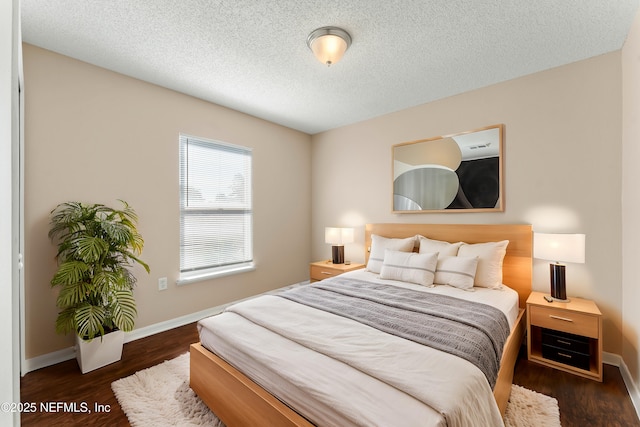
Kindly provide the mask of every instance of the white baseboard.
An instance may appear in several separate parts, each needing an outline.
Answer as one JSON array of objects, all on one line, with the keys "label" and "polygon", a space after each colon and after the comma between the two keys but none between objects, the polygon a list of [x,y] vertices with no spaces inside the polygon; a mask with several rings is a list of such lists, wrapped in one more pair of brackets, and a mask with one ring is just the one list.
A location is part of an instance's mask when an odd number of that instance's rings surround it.
[{"label": "white baseboard", "polygon": [[636,384],[629,371],[627,366],[621,356],[615,354],[603,352],[603,362],[612,365],[619,367],[620,372],[627,389],[629,395],[639,417],[640,419],[640,393]]},{"label": "white baseboard", "polygon": [[22,376],[32,371],[66,361],[75,358],[75,346],[74,346],[46,354],[25,360],[22,365],[23,369]]},{"label": "white baseboard", "polygon": [[[233,301],[233,302],[221,305],[204,310],[137,329],[125,334],[124,342],[127,343],[159,333],[163,332],[198,321],[202,319],[222,312],[226,307],[240,301]],[[75,345],[67,348],[25,360],[23,364],[23,372],[20,373],[23,376],[30,372],[75,358],[76,354]],[[260,295],[267,294],[310,283],[305,281],[246,298],[241,301],[253,298]]]},{"label": "white baseboard", "polygon": [[[124,342],[126,343],[143,338],[197,321],[203,318],[217,314],[223,310],[225,306],[221,306],[194,313],[134,330],[125,334]],[[25,360],[23,376],[29,372],[69,360],[76,358],[76,352],[75,345],[67,348],[30,359]]]}]

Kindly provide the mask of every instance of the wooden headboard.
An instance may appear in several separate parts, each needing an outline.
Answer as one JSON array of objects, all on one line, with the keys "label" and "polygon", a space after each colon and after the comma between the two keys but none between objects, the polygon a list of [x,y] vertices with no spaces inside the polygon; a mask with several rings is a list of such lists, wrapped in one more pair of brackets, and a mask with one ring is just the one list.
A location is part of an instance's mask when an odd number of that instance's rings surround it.
[{"label": "wooden headboard", "polygon": [[484,224],[480,225],[472,224],[422,224],[384,223],[382,224],[367,224],[365,228],[365,264],[368,260],[372,234],[393,238],[404,238],[414,236],[419,234],[432,239],[453,242],[480,243],[505,240],[509,240],[503,264],[503,283],[507,285],[518,292],[519,296],[520,307],[524,308],[527,299],[531,291],[532,275],[532,225],[512,224]]}]

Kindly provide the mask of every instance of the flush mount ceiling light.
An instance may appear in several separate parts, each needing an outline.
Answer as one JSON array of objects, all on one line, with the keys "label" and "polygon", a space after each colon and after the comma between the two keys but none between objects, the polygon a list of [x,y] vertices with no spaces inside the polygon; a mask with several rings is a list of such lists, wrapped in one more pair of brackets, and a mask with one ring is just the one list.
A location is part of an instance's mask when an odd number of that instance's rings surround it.
[{"label": "flush mount ceiling light", "polygon": [[307,44],[318,60],[328,66],[337,63],[342,57],[351,44],[351,36],[344,29],[328,26],[314,30],[307,38]]}]

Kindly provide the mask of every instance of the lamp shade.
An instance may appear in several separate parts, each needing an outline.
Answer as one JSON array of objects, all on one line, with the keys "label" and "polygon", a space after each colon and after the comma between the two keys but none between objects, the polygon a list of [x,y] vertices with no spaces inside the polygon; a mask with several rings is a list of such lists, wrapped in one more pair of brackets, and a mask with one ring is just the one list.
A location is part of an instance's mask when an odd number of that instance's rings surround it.
[{"label": "lamp shade", "polygon": [[354,240],[354,228],[347,228],[325,227],[325,243],[338,246],[341,246],[348,243],[352,243]]},{"label": "lamp shade", "polygon": [[534,248],[534,258],[543,259],[557,262],[558,263],[562,262],[581,263],[585,262],[585,234],[557,234],[535,233],[533,242]]},{"label": "lamp shade", "polygon": [[351,44],[351,37],[346,31],[336,27],[323,27],[315,30],[308,36],[307,41],[308,46],[320,62],[329,66],[338,62],[342,57]]}]

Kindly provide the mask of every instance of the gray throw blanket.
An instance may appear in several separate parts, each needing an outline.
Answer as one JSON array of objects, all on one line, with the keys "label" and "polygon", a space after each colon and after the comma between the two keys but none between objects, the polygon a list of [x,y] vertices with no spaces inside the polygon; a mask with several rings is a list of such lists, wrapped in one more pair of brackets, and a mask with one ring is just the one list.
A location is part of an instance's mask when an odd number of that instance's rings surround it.
[{"label": "gray throw blanket", "polygon": [[505,341],[511,332],[506,317],[500,310],[485,304],[463,300],[448,296],[422,292],[394,286],[338,277],[329,281],[324,281],[276,294],[281,297],[363,323],[379,330],[461,357],[477,366],[485,375],[492,389],[495,384]]}]

